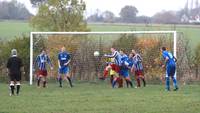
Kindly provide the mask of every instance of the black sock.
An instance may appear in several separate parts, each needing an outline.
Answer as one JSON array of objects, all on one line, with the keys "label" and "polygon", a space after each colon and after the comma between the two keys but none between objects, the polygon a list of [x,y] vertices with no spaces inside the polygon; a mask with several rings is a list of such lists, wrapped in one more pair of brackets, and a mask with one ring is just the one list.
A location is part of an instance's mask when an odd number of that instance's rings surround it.
[{"label": "black sock", "polygon": [[67,77],[68,81],[69,81],[70,87],[73,87],[70,77]]},{"label": "black sock", "polygon": [[145,79],[142,79],[144,87],[146,86],[146,82]]},{"label": "black sock", "polygon": [[39,77],[37,81],[37,85],[39,88],[40,84],[41,78]]},{"label": "black sock", "polygon": [[43,81],[43,86],[45,89],[46,85],[46,81]]},{"label": "black sock", "polygon": [[14,95],[14,89],[15,89],[14,85],[10,85],[11,90],[11,94]]},{"label": "black sock", "polygon": [[62,78],[59,78],[59,82],[61,88],[62,86]]},{"label": "black sock", "polygon": [[127,88],[129,88],[129,83],[127,79],[126,82]]},{"label": "black sock", "polygon": [[129,81],[130,86],[133,87],[133,85],[131,81]]},{"label": "black sock", "polygon": [[16,92],[18,96],[20,89],[20,85],[17,85],[17,92]]}]

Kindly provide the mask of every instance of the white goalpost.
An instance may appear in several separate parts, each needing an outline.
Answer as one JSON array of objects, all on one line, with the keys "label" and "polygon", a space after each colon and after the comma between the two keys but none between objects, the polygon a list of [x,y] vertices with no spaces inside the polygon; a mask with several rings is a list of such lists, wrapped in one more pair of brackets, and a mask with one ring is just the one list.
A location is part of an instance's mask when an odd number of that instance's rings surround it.
[{"label": "white goalpost", "polygon": [[96,35],[111,34],[171,34],[173,38],[173,53],[175,57],[177,57],[176,52],[177,52],[176,49],[177,45],[176,47],[177,37],[177,32],[175,31],[124,31],[126,32],[121,31],[119,32],[30,32],[30,76],[29,74],[30,78],[29,84],[32,85],[33,83],[33,47],[34,47],[33,43],[34,43],[33,41],[34,35],[89,35],[87,34]]}]

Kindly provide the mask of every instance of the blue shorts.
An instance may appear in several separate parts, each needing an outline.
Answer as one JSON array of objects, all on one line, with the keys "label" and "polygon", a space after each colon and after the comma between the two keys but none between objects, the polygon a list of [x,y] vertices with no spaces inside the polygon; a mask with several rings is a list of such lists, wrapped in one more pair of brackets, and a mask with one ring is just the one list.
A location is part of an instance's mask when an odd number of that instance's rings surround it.
[{"label": "blue shorts", "polygon": [[176,70],[176,66],[174,65],[169,65],[171,66],[167,66],[166,73],[166,77],[174,77],[175,75]]},{"label": "blue shorts", "polygon": [[64,67],[59,68],[59,74],[65,74],[69,73],[69,67],[68,66],[64,66]]},{"label": "blue shorts", "polygon": [[124,78],[129,77],[129,71],[125,69],[121,69],[120,72],[120,76],[121,74]]}]

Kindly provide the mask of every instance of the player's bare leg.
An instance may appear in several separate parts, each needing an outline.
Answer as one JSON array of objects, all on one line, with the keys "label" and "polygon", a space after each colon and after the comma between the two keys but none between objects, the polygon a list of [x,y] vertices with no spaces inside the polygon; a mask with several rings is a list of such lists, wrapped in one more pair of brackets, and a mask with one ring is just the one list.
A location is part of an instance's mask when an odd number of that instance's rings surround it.
[{"label": "player's bare leg", "polygon": [[104,77],[105,79],[108,75],[109,71],[112,67],[109,65],[105,68],[104,73]]}]

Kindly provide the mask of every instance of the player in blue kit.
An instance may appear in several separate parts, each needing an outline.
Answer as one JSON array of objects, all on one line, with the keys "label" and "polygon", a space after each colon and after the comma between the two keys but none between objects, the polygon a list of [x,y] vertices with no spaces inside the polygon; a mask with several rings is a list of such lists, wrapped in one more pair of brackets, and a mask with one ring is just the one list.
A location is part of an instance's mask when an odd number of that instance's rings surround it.
[{"label": "player in blue kit", "polygon": [[120,51],[121,59],[120,73],[121,77],[122,75],[126,81],[127,87],[129,87],[129,83],[132,88],[133,86],[132,81],[131,81],[129,73],[129,70],[132,64],[131,65],[131,60],[129,60],[129,58],[122,50]]},{"label": "player in blue kit", "polygon": [[162,50],[162,55],[165,61],[166,65],[167,66],[163,65],[162,66],[163,68],[166,67],[166,90],[169,91],[170,91],[170,77],[172,78],[174,86],[174,91],[177,91],[178,89],[177,81],[175,76],[176,68],[176,63],[177,59],[169,52],[166,50],[166,47],[162,47],[161,52]]},{"label": "player in blue kit", "polygon": [[69,74],[69,64],[71,60],[70,61],[70,56],[68,52],[66,52],[66,50],[64,46],[61,48],[61,51],[58,55],[58,63],[59,69],[58,80],[61,88],[62,86],[62,75],[64,75],[64,78],[65,80],[68,79],[70,86],[71,87],[73,87],[70,75]]}]

